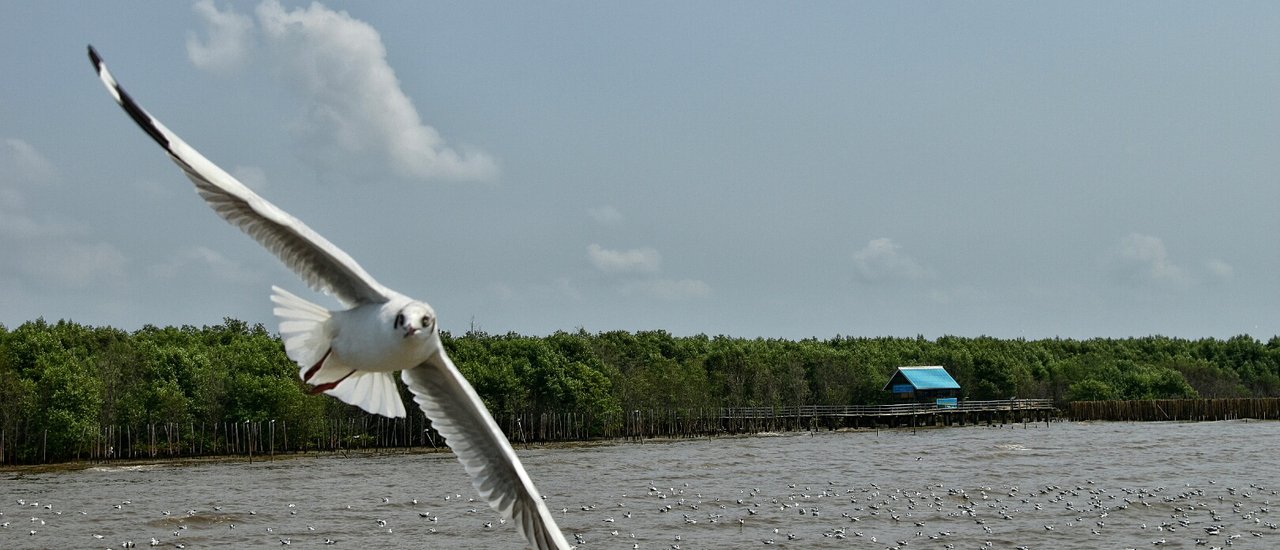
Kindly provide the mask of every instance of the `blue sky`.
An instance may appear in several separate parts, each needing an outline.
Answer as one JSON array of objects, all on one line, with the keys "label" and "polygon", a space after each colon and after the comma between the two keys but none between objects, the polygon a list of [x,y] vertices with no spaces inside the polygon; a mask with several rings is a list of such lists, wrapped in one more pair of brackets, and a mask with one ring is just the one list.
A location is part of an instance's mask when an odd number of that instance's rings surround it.
[{"label": "blue sky", "polygon": [[993,335],[998,337],[1273,336],[1280,332],[1280,64],[1280,5],[1265,3],[758,3],[722,2],[497,4],[477,3],[132,2],[121,4],[53,1],[10,5],[0,29],[0,322],[11,327],[38,317],[133,329],[145,325],[213,324],[228,316],[274,326],[267,294],[276,283],[333,308],[252,241],[212,214],[174,165],[114,104],[93,75],[84,46],[95,45],[125,88],[150,112],[215,162],[346,250],[384,284],[434,305],[446,330],[545,334],[559,330],[667,330],[671,333],[776,337]]}]

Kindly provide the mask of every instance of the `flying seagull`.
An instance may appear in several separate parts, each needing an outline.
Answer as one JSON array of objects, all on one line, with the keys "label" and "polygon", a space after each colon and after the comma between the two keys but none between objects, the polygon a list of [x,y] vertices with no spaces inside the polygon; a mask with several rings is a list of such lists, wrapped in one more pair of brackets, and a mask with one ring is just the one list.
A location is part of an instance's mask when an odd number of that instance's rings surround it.
[{"label": "flying seagull", "polygon": [[527,542],[538,549],[566,549],[570,547],[513,450],[473,388],[447,356],[439,337],[436,313],[431,306],[382,286],[347,254],[294,217],[265,200],[195,150],[140,107],[117,83],[92,45],[87,49],[91,62],[110,94],[138,125],[167,152],[195,185],[197,192],[217,214],[252,237],[280,259],[314,290],[334,296],[346,309],[331,311],[274,286],[272,299],[288,357],[299,364],[301,379],[313,387],[313,393],[326,393],[372,413],[393,417],[406,416],[392,373],[398,370],[415,400],[461,462],[478,494],[506,520],[511,520]]}]

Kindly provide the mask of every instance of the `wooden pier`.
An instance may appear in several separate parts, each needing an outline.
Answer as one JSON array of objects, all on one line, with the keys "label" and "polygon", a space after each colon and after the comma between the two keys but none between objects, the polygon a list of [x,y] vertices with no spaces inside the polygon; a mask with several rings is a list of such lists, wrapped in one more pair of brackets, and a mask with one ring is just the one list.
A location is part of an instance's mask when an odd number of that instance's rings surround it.
[{"label": "wooden pier", "polygon": [[1044,399],[1016,399],[991,401],[967,401],[948,406],[931,403],[915,403],[872,406],[841,406],[819,405],[779,407],[723,407],[634,410],[603,418],[573,413],[524,413],[516,415],[495,415],[513,443],[525,443],[598,439],[630,439],[708,437],[723,435],[815,430],[901,428],[940,426],[988,425],[1050,421],[1059,415],[1051,400]]},{"label": "wooden pier", "polygon": [[506,414],[494,415],[513,443],[526,443],[599,439],[629,439],[710,437],[726,435],[816,430],[898,428],[938,426],[990,425],[1033,422],[1047,422],[1060,416],[1050,399],[1016,399],[989,401],[966,401],[950,406],[941,406],[934,403],[914,403],[872,406],[841,406],[819,405],[776,407],[721,407],[633,410],[603,418],[566,412]]},{"label": "wooden pier", "polygon": [[762,421],[780,423],[793,429],[799,428],[818,429],[944,426],[978,424],[1000,424],[1048,421],[1056,416],[1057,411],[1050,399],[1015,399],[987,401],[963,401],[951,406],[929,403],[916,403],[870,406],[825,406],[821,405],[777,408],[761,407],[724,408],[721,416],[727,431],[759,431],[758,426]]}]

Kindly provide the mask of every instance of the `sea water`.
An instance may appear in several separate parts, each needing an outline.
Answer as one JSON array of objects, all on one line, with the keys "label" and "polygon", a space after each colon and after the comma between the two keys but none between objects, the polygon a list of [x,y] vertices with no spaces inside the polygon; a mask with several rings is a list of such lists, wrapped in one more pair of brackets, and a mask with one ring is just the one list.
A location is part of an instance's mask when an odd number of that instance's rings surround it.
[{"label": "sea water", "polygon": [[[516,449],[569,541],[583,548],[701,549],[706,548],[1103,548],[1280,548],[1280,494],[1280,422],[1231,421],[1192,423],[1042,423],[899,430],[817,432]],[[340,548],[521,548],[519,535],[476,497],[458,462],[449,453],[393,452],[190,463],[104,464],[77,470],[38,473],[28,469],[0,473],[0,548],[121,548],[125,542],[169,548],[274,548],[282,546]]]}]

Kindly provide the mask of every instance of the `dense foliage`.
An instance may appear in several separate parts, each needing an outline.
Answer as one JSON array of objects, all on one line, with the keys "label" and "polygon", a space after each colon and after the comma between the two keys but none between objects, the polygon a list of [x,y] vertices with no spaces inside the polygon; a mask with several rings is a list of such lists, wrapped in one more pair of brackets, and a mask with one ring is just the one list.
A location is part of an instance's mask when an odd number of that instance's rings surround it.
[{"label": "dense foliage", "polygon": [[[986,337],[812,339],[800,341],[699,336],[675,337],[663,331],[589,333],[581,331],[538,337],[471,332],[457,338],[444,334],[445,346],[495,415],[540,411],[578,411],[604,418],[621,411],[732,406],[772,406],[883,403],[890,397],[882,390],[896,366],[944,365],[960,383],[967,399],[1050,398],[1057,401],[1194,397],[1280,396],[1280,336],[1264,343],[1250,337],[1190,340],[1161,337],[1077,340],[1004,340]],[[20,435],[42,433],[41,451],[56,457],[72,457],[101,426],[139,426],[163,422],[184,423],[282,420],[300,439],[317,430],[322,420],[361,418],[365,413],[330,398],[308,395],[278,338],[263,327],[226,318],[221,326],[146,328],[130,333],[118,329],[38,320],[10,330],[0,324],[0,437],[8,433],[4,459],[26,461],[35,457],[34,440]]]}]

